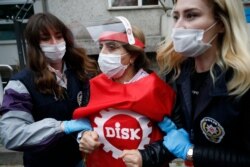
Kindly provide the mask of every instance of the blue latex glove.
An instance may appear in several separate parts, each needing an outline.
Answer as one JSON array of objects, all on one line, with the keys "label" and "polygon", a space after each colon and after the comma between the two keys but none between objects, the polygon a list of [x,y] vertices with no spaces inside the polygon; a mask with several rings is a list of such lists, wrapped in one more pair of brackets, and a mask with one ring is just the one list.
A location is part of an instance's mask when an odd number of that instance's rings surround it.
[{"label": "blue latex glove", "polygon": [[164,138],[164,139],[163,143],[166,148],[173,154],[177,157],[186,160],[186,158],[188,150],[192,145],[190,142],[188,133],[183,129],[179,129],[177,130],[171,130]]},{"label": "blue latex glove", "polygon": [[166,116],[165,116],[163,121],[159,122],[158,125],[162,131],[166,133],[167,134],[168,133],[172,130],[176,130],[177,128],[175,124],[170,120],[172,119],[170,119]]},{"label": "blue latex glove", "polygon": [[68,134],[75,132],[81,131],[92,130],[92,128],[90,123],[88,119],[84,118],[82,119],[73,120],[67,121],[63,121],[63,125],[62,126],[64,130],[65,133]]}]

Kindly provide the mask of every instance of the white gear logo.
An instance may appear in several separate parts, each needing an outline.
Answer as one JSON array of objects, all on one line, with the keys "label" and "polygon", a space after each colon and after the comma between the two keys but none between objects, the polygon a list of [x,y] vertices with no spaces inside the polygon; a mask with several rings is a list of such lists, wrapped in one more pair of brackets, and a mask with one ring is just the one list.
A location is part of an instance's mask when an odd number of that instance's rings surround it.
[{"label": "white gear logo", "polygon": [[148,124],[151,121],[144,116],[128,110],[121,110],[113,109],[113,108],[108,111],[102,110],[100,113],[102,117],[96,117],[94,121],[96,123],[97,127],[94,127],[94,129],[99,135],[99,141],[104,144],[104,145],[103,149],[107,152],[112,151],[112,155],[116,160],[122,154],[122,150],[118,149],[115,147],[110,143],[106,139],[104,135],[103,127],[106,121],[108,121],[111,117],[122,114],[125,115],[127,115],[131,117],[136,119],[140,125],[140,126],[142,130],[142,139],[137,149],[144,149],[144,146],[148,144],[149,144],[150,140],[149,135],[152,131],[152,127],[149,127]]}]

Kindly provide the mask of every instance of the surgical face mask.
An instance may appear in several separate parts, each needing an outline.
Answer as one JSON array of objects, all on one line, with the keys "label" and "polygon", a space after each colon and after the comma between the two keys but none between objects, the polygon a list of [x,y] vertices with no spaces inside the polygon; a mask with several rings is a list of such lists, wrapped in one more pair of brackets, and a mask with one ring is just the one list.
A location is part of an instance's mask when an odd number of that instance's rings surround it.
[{"label": "surgical face mask", "polygon": [[107,54],[101,53],[99,54],[98,63],[100,68],[103,73],[109,78],[117,78],[121,77],[124,73],[128,66],[129,65],[125,65],[121,64],[121,56],[123,55],[115,54]]},{"label": "surgical face mask", "polygon": [[44,53],[45,57],[47,57],[49,61],[54,62],[62,60],[63,57],[66,51],[66,45],[64,41],[58,44],[45,44],[47,43],[40,44],[40,46],[42,50]]},{"label": "surgical face mask", "polygon": [[210,43],[214,40],[217,35],[217,34],[207,43],[205,43],[202,41],[204,33],[210,30],[217,22],[215,22],[215,23],[205,30],[199,29],[191,29],[175,28],[173,29],[171,37],[172,37],[174,48],[174,50],[178,53],[182,54],[183,56],[190,57],[196,57],[202,54],[208,49],[212,46],[211,45]]}]

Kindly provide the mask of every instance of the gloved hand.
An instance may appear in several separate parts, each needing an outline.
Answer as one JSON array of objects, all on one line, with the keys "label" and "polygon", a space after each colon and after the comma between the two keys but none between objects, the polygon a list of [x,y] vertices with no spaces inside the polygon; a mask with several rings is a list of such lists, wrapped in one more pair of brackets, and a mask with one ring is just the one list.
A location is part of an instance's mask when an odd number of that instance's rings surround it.
[{"label": "gloved hand", "polygon": [[172,130],[176,130],[177,128],[175,124],[171,121],[171,119],[166,116],[165,116],[163,121],[159,122],[158,125],[162,131],[166,133],[166,134],[170,132]]},{"label": "gloved hand", "polygon": [[88,119],[84,118],[80,119],[67,121],[63,121],[62,124],[62,128],[66,134],[68,134],[79,131],[88,130],[92,130],[91,124],[90,123]]},{"label": "gloved hand", "polygon": [[182,129],[175,130],[171,130],[164,138],[164,139],[163,143],[166,148],[173,154],[177,157],[186,160],[187,153],[189,149],[192,145],[190,142],[188,133],[183,129],[181,128]]}]

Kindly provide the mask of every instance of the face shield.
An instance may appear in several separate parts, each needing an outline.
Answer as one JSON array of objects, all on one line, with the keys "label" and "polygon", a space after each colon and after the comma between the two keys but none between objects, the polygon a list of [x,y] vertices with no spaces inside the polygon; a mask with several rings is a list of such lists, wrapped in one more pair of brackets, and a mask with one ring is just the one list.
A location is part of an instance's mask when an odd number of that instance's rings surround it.
[{"label": "face shield", "polygon": [[95,42],[110,41],[115,41],[124,43],[136,46],[142,48],[144,48],[144,45],[139,39],[135,38],[132,32],[132,28],[129,21],[124,17],[122,16],[117,16],[119,17],[112,18],[108,20],[96,22],[89,26],[87,26],[87,29],[91,37]]}]

